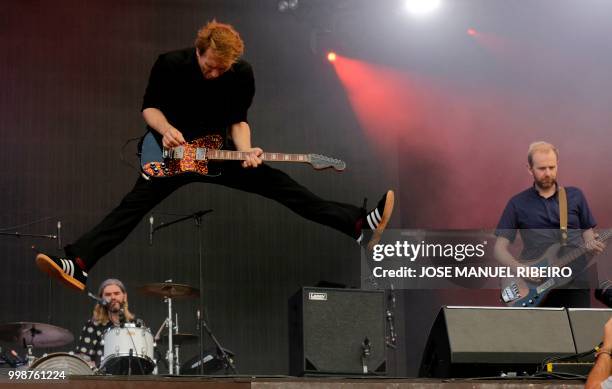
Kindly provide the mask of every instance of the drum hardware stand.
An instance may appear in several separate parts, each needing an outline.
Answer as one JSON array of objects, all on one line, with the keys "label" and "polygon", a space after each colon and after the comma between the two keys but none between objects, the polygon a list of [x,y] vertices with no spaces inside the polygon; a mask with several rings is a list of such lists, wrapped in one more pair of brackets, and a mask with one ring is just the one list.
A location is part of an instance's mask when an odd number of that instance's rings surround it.
[{"label": "drum hardware stand", "polygon": [[[33,345],[31,344],[25,345],[24,343],[24,348],[28,349],[27,350],[26,359],[26,364],[29,368],[30,367],[36,358],[35,357],[33,354],[32,349],[33,349]],[[25,339],[24,342],[25,344]]]},{"label": "drum hardware stand", "polygon": [[[176,375],[180,375],[180,363],[179,358],[180,344],[177,342],[175,345],[175,350],[174,352],[175,356],[175,360],[176,366],[175,367]],[[179,333],[178,320],[178,315],[179,314],[175,313],[175,322],[174,329],[175,333]]]},{"label": "drum hardware stand", "polygon": [[[175,321],[172,320],[172,297],[164,297],[164,302],[168,304],[168,315],[161,325],[154,338],[156,342],[160,339],[160,335],[164,328],[168,327],[168,349],[166,355],[166,359],[168,362],[168,373],[171,375],[175,374],[178,375],[180,371],[179,351],[180,345],[178,344],[173,345],[173,334],[178,332],[178,314],[175,312]],[[163,281],[166,282],[171,283],[172,279]]]},{"label": "drum hardware stand", "polygon": [[[159,349],[157,349],[157,343],[160,339],[160,337],[161,333],[166,326],[167,324],[167,317],[162,323],[160,327],[156,333],[154,337],[154,351],[155,357],[160,358],[160,362],[164,359],[160,353]],[[158,373],[157,359],[154,359],[155,365],[153,375],[157,375]],[[165,366],[169,369],[169,365]],[[167,356],[166,354],[166,358],[167,360]]]},{"label": "drum hardware stand", "polygon": [[[202,217],[207,214],[214,211],[211,209],[198,211],[194,213],[177,219],[167,223],[162,223],[157,226],[153,226],[153,217],[150,218],[151,227],[150,232],[150,244],[152,244],[152,236],[158,230],[189,219],[194,219],[197,233],[199,277],[199,309],[201,313],[204,307],[203,286],[203,249],[201,228],[202,222]],[[202,324],[198,323],[199,333],[199,359],[201,362],[204,357],[204,351],[203,336],[204,326],[206,326],[206,330],[219,348],[220,346],[206,325],[202,317]],[[172,337],[171,330],[172,326],[171,305],[169,301],[169,320],[168,324],[169,328],[169,338],[168,343],[169,357],[169,361],[173,360],[172,349]],[[223,349],[221,347],[221,352],[223,355],[224,361],[228,361],[233,371],[235,372],[233,364]],[[173,374],[173,367],[171,361],[169,364],[169,374]],[[200,374],[203,375],[203,363],[200,366]]]},{"label": "drum hardware stand", "polygon": [[23,343],[24,349],[28,350],[27,351],[26,356],[26,364],[29,368],[32,365],[36,358],[33,353],[32,351],[33,347],[34,339],[37,333],[36,329],[32,328],[31,330],[30,328],[31,339],[31,343],[27,344],[25,339],[23,339]]},{"label": "drum hardware stand", "polygon": [[[168,306],[168,315],[165,321],[165,323],[168,328],[168,344],[167,357],[169,368],[169,374],[172,375],[174,374],[174,365],[173,342],[173,331],[172,308],[172,297],[164,297],[164,302],[166,302]],[[172,282],[172,279],[164,281],[167,282]]]}]

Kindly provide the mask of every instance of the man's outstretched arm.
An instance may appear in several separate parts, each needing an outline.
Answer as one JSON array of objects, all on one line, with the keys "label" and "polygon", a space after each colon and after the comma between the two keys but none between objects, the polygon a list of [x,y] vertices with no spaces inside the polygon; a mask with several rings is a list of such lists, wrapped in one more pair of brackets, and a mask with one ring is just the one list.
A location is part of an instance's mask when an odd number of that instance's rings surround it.
[{"label": "man's outstretched arm", "polygon": [[254,168],[260,165],[262,161],[259,157],[264,151],[260,148],[251,146],[251,132],[249,124],[243,121],[243,122],[236,123],[231,126],[231,137],[238,151],[246,151],[250,152],[245,161],[243,161],[242,166],[246,168]]}]

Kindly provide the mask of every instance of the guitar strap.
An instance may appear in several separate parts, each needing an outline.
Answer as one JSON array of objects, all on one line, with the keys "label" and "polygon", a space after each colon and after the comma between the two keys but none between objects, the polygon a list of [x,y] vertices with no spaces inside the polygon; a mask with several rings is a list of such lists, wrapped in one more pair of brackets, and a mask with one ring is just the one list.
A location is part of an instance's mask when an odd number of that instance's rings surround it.
[{"label": "guitar strap", "polygon": [[559,186],[558,190],[559,210],[560,219],[561,241],[561,245],[565,246],[567,244],[568,236],[568,218],[567,197],[566,192],[564,187]]}]

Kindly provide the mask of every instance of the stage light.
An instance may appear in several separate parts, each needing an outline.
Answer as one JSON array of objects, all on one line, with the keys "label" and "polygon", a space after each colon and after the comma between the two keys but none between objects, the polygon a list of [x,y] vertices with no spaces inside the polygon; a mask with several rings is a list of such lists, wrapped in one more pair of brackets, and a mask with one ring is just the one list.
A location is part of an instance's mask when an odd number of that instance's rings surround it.
[{"label": "stage light", "polygon": [[286,0],[282,0],[278,2],[277,8],[279,12],[283,13],[287,11],[289,7],[288,8],[288,3]]},{"label": "stage light", "polygon": [[477,35],[477,31],[476,30],[472,28],[468,28],[467,30],[467,34],[471,36],[475,36]]},{"label": "stage light", "polygon": [[328,61],[333,62],[336,60],[336,56],[337,57],[335,52],[328,52],[327,57]]},{"label": "stage light", "polygon": [[280,0],[277,5],[277,8],[279,12],[283,13],[289,11],[293,11],[297,9],[299,4],[299,0]]},{"label": "stage light", "polygon": [[441,0],[405,0],[405,8],[411,13],[417,15],[421,15],[429,13],[433,11],[438,8],[441,4]]}]

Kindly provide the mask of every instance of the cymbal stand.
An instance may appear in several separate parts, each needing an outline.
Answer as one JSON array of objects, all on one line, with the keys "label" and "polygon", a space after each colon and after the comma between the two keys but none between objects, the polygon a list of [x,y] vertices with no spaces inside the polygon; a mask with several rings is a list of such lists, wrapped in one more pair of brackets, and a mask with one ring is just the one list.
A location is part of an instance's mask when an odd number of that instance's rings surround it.
[{"label": "cymbal stand", "polygon": [[[167,355],[169,374],[172,375],[174,374],[174,364],[173,341],[173,336],[172,303],[172,297],[164,297],[164,302],[166,302],[168,306],[168,314],[166,324],[168,328],[168,346]],[[172,280],[167,280],[164,282],[172,282]]]},{"label": "cymbal stand", "polygon": [[[175,356],[174,364],[175,362],[175,369],[176,375],[180,375],[180,363],[179,358],[180,344],[177,342],[175,345],[174,358]],[[175,324],[174,329],[175,333],[178,333],[178,315],[179,314],[175,313]]]},{"label": "cymbal stand", "polygon": [[25,349],[27,349],[26,360],[28,368],[29,367],[34,363],[35,357],[32,352],[34,341],[35,336],[40,332],[35,329],[36,328],[32,328],[29,330],[31,337],[31,342],[27,345],[25,339],[23,339],[23,344]]},{"label": "cymbal stand", "polygon": [[29,368],[33,363],[35,359],[36,359],[32,352],[33,346],[32,344],[27,344],[29,345],[26,345],[27,352],[26,357],[26,364]]},{"label": "cymbal stand", "polygon": [[[156,350],[156,358],[157,356],[159,351],[157,348],[157,344],[160,340],[160,337],[161,333],[168,323],[168,319],[166,318],[165,318],[155,335],[154,338],[154,347]],[[155,368],[153,374],[153,375],[157,375],[158,373],[157,359],[155,359]],[[159,356],[159,360],[162,361],[163,357]],[[167,354],[166,356],[166,361],[167,359]]]}]

